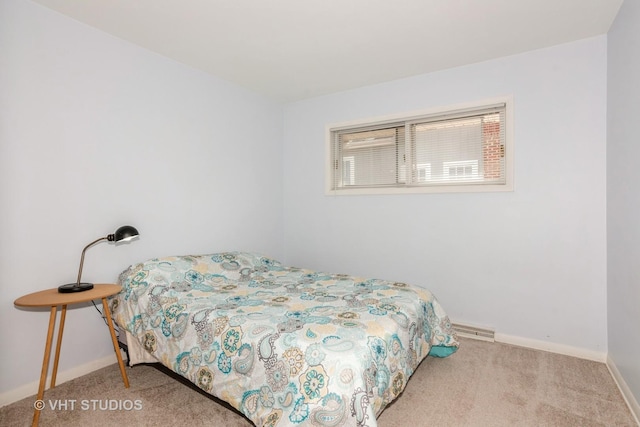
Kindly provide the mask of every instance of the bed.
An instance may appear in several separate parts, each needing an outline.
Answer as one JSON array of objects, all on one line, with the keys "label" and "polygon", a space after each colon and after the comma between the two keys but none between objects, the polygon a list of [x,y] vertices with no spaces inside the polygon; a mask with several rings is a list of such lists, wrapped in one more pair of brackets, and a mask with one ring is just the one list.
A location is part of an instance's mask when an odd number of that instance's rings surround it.
[{"label": "bed", "polygon": [[404,283],[320,272],[285,266],[272,258],[249,252],[225,252],[205,255],[156,258],[131,266],[118,277],[123,290],[109,301],[114,320],[126,334],[131,364],[158,362],[210,394],[230,404],[258,426],[376,426],[376,416],[401,393],[418,364],[427,356],[446,357],[457,351],[458,342],[447,315],[429,290]]}]

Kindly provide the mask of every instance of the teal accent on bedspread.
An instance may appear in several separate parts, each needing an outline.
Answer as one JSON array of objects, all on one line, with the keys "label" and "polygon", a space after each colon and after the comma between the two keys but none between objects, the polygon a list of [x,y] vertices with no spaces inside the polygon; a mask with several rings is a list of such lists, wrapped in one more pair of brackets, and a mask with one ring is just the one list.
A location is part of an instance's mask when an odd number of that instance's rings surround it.
[{"label": "teal accent on bedspread", "polygon": [[439,346],[433,346],[428,354],[430,356],[443,358],[448,356],[454,353],[457,349],[457,347],[447,346],[443,346],[437,345]]},{"label": "teal accent on bedspread", "polygon": [[318,272],[284,266],[278,261],[252,253],[230,252],[206,255],[159,258],[134,265],[120,275],[123,291],[109,301],[117,323],[135,336],[145,349],[173,371],[187,378],[202,389],[229,403],[243,413],[258,426],[375,426],[377,415],[400,394],[419,363],[428,355],[444,358],[457,350],[458,342],[447,316],[436,299],[428,290],[403,283]]}]

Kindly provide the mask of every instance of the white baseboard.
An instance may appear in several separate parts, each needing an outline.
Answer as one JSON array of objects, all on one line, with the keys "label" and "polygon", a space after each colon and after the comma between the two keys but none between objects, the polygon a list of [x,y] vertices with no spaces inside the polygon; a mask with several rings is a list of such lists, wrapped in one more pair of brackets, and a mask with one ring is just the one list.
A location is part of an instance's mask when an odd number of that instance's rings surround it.
[{"label": "white baseboard", "polygon": [[622,394],[624,399],[635,418],[636,423],[640,426],[640,404],[636,399],[620,373],[611,357],[607,356],[606,364],[613,378]]},{"label": "white baseboard", "polygon": [[[115,353],[111,355],[62,372],[58,372],[56,379],[56,386],[73,379],[118,362]],[[39,380],[0,394],[0,407],[10,404],[30,396],[36,396],[39,385]],[[46,382],[45,396],[51,380],[51,376],[49,375]]]},{"label": "white baseboard", "polygon": [[571,346],[515,336],[499,333],[495,333],[495,341],[498,342],[550,352],[579,358],[589,360],[605,363],[607,359],[607,352],[600,352]]}]

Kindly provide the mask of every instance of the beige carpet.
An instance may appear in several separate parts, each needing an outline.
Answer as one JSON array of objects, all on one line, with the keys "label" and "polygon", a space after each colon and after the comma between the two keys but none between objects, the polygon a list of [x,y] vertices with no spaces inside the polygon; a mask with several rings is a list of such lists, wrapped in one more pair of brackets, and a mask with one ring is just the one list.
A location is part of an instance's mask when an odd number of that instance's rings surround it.
[{"label": "beige carpet", "polygon": [[[427,358],[417,369],[402,395],[379,416],[378,423],[380,427],[432,426],[562,426],[617,426],[638,426],[604,364],[502,344],[463,339],[458,353],[446,359]],[[41,412],[40,426],[91,426],[128,425],[141,426],[176,425],[233,427],[238,426],[253,426],[244,417],[150,366],[127,367],[131,388],[124,389],[117,365],[113,365],[60,385],[45,392],[45,402],[66,399],[67,408],[54,410],[47,408]],[[0,426],[27,426],[32,423],[34,396],[0,408]],[[118,404],[142,408],[104,410],[92,407],[91,399],[100,401],[117,400]],[[70,403],[73,399],[77,401],[73,410]]]}]

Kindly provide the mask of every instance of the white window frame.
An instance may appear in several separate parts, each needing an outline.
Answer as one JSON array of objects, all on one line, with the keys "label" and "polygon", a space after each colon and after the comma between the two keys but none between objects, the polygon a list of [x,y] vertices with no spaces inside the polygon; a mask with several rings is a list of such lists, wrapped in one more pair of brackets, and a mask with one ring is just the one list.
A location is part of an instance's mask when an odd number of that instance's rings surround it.
[{"label": "white window frame", "polygon": [[[501,97],[440,108],[429,109],[375,118],[330,124],[326,126],[325,165],[325,195],[389,194],[457,193],[470,192],[505,192],[514,191],[514,161],[513,98],[509,96]],[[402,121],[408,122],[422,118],[426,116],[441,115],[455,112],[482,108],[498,104],[505,104],[505,140],[504,144],[505,178],[505,184],[485,184],[479,185],[467,182],[461,182],[457,183],[455,179],[441,185],[415,186],[389,186],[383,187],[333,188],[335,168],[335,161],[332,157],[333,143],[333,132],[339,130],[391,123]],[[402,175],[402,168],[397,172]],[[417,167],[425,166],[421,164]]]}]

